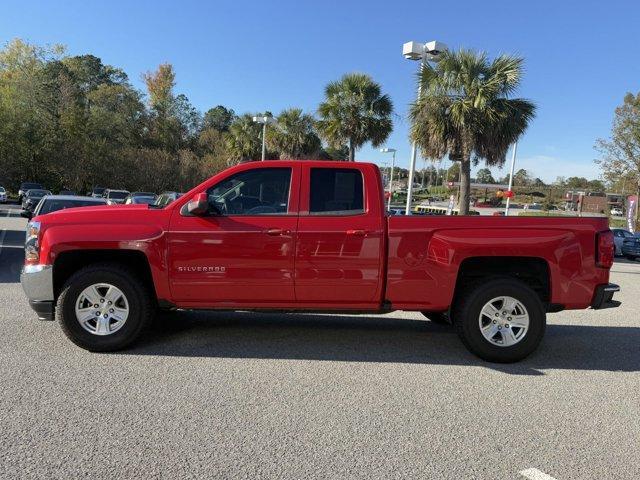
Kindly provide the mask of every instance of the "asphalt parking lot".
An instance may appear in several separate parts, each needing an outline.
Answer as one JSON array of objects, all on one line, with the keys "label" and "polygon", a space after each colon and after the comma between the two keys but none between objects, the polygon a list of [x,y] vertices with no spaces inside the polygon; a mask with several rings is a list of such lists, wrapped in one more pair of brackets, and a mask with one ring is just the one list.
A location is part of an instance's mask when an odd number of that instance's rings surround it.
[{"label": "asphalt parking lot", "polygon": [[25,222],[14,208],[0,207],[0,478],[347,478],[522,479],[522,471],[535,468],[556,479],[630,479],[640,475],[640,262],[616,261],[611,279],[622,286],[620,309],[576,311],[550,315],[546,338],[536,354],[516,365],[487,364],[468,353],[450,328],[429,323],[419,314],[400,312],[377,316],[312,315],[237,313],[178,313],[162,317],[141,344],[124,352],[92,355],[68,342],[55,322],[39,322],[29,307],[18,282]]}]

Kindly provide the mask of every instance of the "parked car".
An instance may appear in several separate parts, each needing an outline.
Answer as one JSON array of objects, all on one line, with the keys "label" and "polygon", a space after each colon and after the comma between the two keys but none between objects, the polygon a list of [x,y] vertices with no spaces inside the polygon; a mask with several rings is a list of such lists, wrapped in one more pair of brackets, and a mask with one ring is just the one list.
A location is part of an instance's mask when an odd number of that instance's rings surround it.
[{"label": "parked car", "polygon": [[405,215],[405,210],[400,208],[392,208],[388,210],[388,214],[391,215]]},{"label": "parked car", "polygon": [[41,189],[31,189],[26,191],[23,195],[22,203],[22,207],[23,211],[32,213],[42,198],[48,195],[52,195],[52,191]]},{"label": "parked car", "polygon": [[183,193],[167,191],[161,193],[156,199],[155,204],[156,206],[163,207],[171,203],[181,197]]},{"label": "parked car", "polygon": [[128,196],[129,196],[130,192],[125,190],[105,189],[103,193],[103,198],[107,199],[107,204],[111,205],[118,204],[123,204]]},{"label": "parked car", "polygon": [[106,188],[102,187],[94,187],[91,192],[87,193],[89,194],[87,195],[95,198],[99,198],[97,197],[103,198]]},{"label": "parked car", "polygon": [[623,229],[613,229],[614,235],[615,250],[617,255],[624,256],[630,260],[634,260],[640,256],[640,236]]},{"label": "parked car", "polygon": [[621,208],[617,207],[614,207],[610,209],[610,214],[613,216],[623,216],[623,211]]},{"label": "parked car", "polygon": [[539,203],[531,203],[529,204],[525,204],[524,206],[524,210],[542,210],[543,206]]},{"label": "parked car", "polygon": [[625,239],[622,246],[622,253],[627,259],[634,260],[640,257],[640,238],[635,236],[633,239]]},{"label": "parked car", "polygon": [[615,255],[620,256],[624,255],[622,248],[625,241],[631,239],[635,239],[634,234],[627,230],[623,229],[616,228],[611,230],[614,235]]},{"label": "parked car", "polygon": [[102,198],[89,198],[80,196],[60,195],[47,195],[40,200],[33,212],[29,211],[23,211],[21,215],[30,219],[36,216],[48,214],[63,209],[80,207],[106,205],[107,203],[106,199]]},{"label": "parked car", "polygon": [[44,188],[41,184],[32,182],[24,182],[20,185],[18,193],[18,204],[22,204],[23,198],[26,192],[31,189],[35,189],[40,190]]},{"label": "parked car", "polygon": [[144,204],[151,205],[155,204],[156,198],[155,194],[151,193],[139,192],[133,192],[125,199],[124,204]]},{"label": "parked car", "polygon": [[221,172],[163,208],[130,205],[126,210],[112,207],[80,208],[36,217],[28,224],[21,284],[39,318],[52,319],[54,310],[65,334],[77,345],[90,351],[112,351],[131,345],[147,327],[157,309],[209,309],[388,312],[394,310],[420,311],[435,323],[453,322],[464,344],[482,359],[499,362],[516,362],[535,350],[544,336],[547,313],[565,309],[608,308],[620,305],[612,297],[619,287],[608,282],[615,244],[606,217],[573,218],[464,216],[386,216],[380,170],[369,162],[282,161],[276,162],[248,162]]},{"label": "parked car", "polygon": [[75,191],[69,190],[60,190],[58,195],[75,196],[77,196],[77,194]]},{"label": "parked car", "polygon": [[0,186],[0,203],[6,203],[7,201],[7,193],[4,187]]}]

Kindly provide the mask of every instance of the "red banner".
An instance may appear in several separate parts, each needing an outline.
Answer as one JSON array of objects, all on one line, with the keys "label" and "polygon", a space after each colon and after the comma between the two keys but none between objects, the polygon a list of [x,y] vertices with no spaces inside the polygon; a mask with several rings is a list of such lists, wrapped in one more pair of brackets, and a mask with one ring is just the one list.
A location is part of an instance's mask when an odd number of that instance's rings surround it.
[{"label": "red banner", "polygon": [[638,207],[638,196],[629,196],[627,199],[627,216],[628,230],[633,233],[635,233],[635,226],[636,210]]}]

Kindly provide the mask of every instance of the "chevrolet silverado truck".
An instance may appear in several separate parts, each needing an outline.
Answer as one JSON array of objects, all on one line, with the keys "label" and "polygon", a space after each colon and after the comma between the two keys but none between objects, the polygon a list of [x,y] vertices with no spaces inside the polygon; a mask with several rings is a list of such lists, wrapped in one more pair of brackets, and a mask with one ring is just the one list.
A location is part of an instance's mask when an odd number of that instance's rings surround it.
[{"label": "chevrolet silverado truck", "polygon": [[452,323],[465,346],[485,361],[516,362],[535,350],[544,335],[547,313],[567,309],[606,308],[620,305],[612,297],[619,287],[608,282],[614,255],[614,241],[606,218],[449,216],[391,216],[386,213],[380,172],[374,164],[315,161],[268,161],[241,164],[219,173],[168,205],[120,205],[69,209],[35,217],[28,223],[21,283],[31,305],[41,319],[56,319],[72,342],[90,351],[110,351],[125,348],[138,339],[159,309],[267,310],[378,313],[402,310],[421,312],[434,323]]}]

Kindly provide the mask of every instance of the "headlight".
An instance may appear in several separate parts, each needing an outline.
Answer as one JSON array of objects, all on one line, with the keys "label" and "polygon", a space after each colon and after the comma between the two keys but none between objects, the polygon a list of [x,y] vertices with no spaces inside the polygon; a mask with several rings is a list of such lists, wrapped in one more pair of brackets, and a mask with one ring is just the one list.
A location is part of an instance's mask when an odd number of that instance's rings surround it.
[{"label": "headlight", "polygon": [[30,221],[27,225],[26,231],[25,248],[25,263],[38,263],[39,259],[39,242],[40,226],[40,222],[34,221]]}]

